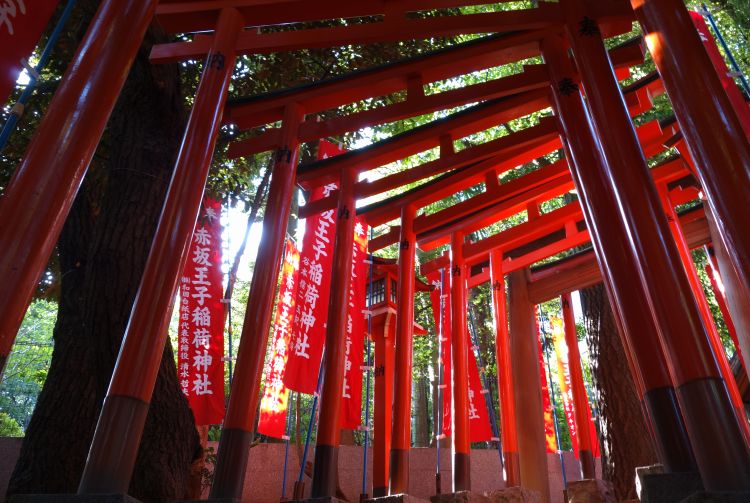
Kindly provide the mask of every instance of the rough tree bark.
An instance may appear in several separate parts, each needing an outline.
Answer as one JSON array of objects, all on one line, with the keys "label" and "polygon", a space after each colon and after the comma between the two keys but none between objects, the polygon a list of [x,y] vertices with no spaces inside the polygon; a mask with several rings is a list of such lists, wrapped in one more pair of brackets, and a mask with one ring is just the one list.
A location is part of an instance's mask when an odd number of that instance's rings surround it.
[{"label": "rough tree bark", "polygon": [[[48,376],[26,434],[19,459],[9,485],[8,494],[27,493],[70,493],[76,491],[102,404],[159,217],[185,122],[177,65],[152,66],[148,61],[150,46],[162,36],[153,28],[148,33],[113,113],[94,162],[60,237],[58,249],[62,278],[58,318],[54,333],[55,345]],[[179,387],[171,346],[166,344],[130,488],[131,495],[148,502],[180,499],[185,496],[191,463],[201,454],[193,417]]]},{"label": "rough tree bark", "polygon": [[613,483],[618,500],[635,499],[635,468],[658,462],[656,454],[630,372],[608,298],[603,286],[600,284],[580,291],[590,356],[591,366],[601,436],[603,478]]}]

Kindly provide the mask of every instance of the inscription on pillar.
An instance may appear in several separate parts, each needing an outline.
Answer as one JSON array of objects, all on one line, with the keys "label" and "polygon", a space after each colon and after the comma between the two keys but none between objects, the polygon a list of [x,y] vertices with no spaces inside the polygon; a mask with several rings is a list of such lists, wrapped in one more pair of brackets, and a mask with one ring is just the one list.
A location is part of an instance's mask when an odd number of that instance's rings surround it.
[{"label": "inscription on pillar", "polygon": [[341,220],[341,219],[348,220],[350,217],[350,212],[349,208],[345,207],[343,207],[339,209],[338,214],[338,219]]},{"label": "inscription on pillar", "polygon": [[291,162],[291,157],[292,153],[288,146],[285,146],[278,149],[275,153],[275,163],[283,162],[287,162],[287,163]]},{"label": "inscription on pillar", "polygon": [[461,270],[460,266],[454,266],[451,271],[452,272],[452,276],[460,276],[461,274]]},{"label": "inscription on pillar", "polygon": [[579,22],[579,34],[583,36],[592,36],[599,35],[600,31],[597,23],[594,19],[584,16]]},{"label": "inscription on pillar", "polygon": [[218,70],[222,70],[225,65],[225,58],[224,54],[220,52],[217,52],[210,55],[208,60],[208,64],[209,68],[215,68]]},{"label": "inscription on pillar", "polygon": [[380,377],[385,375],[385,366],[381,364],[375,367],[374,372],[375,377]]},{"label": "inscription on pillar", "polygon": [[578,92],[579,88],[576,82],[571,78],[567,77],[560,80],[557,84],[557,88],[558,92],[564,96],[569,96]]},{"label": "inscription on pillar", "polygon": [[505,285],[504,286],[504,282],[499,280],[495,280],[492,285],[492,289],[496,291],[503,290]]},{"label": "inscription on pillar", "polygon": [[400,244],[400,249],[403,250],[408,250],[410,246],[408,240],[402,240]]}]

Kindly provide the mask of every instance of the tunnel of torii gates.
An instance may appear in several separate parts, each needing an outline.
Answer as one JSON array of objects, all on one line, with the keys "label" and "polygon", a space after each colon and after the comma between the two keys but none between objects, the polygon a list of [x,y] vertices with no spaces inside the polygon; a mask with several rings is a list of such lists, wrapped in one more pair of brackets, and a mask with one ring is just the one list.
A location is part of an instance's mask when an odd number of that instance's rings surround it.
[{"label": "tunnel of torii gates", "polygon": [[[747,231],[750,184],[750,146],[737,109],[729,99],[681,0],[590,1],[566,0],[525,9],[461,15],[419,16],[420,11],[484,4],[475,0],[319,1],[222,0],[208,1],[104,0],[0,203],[0,273],[6,286],[0,292],[0,351],[5,361],[36,284],[46,264],[145,31],[154,16],[168,34],[196,34],[182,41],[153,47],[152,63],[204,59],[203,72],[151,251],[102,410],[79,489],[79,494],[126,493],[166,337],[174,294],[198,212],[219,126],[226,123],[253,134],[230,145],[229,158],[275,150],[272,182],[229,402],[220,442],[211,498],[241,498],[278,271],[295,184],[305,188],[337,180],[340,190],[301,209],[301,217],[338,207],[320,420],[314,462],[312,496],[335,495],[339,435],[338,420],[344,361],[344,330],[355,212],[374,227],[392,223],[388,231],[370,241],[370,252],[399,243],[391,445],[387,486],[392,495],[408,488],[415,251],[450,244],[450,253],[421,266],[421,273],[446,270],[452,294],[453,435],[453,491],[470,490],[468,432],[466,290],[489,280],[492,284],[507,481],[548,494],[533,305],[602,280],[608,292],[639,397],[662,464],[668,472],[697,471],[708,491],[750,490],[749,431],[734,382],[690,260],[690,248],[712,243],[742,352],[750,355],[750,235]],[[479,33],[479,39],[406,60],[291,89],[226,102],[236,55],[419,39]],[[298,166],[299,145],[323,138],[467,104],[463,110],[363,148],[327,159]],[[544,60],[513,75],[434,94],[423,92],[430,83],[539,56]],[[551,107],[552,112],[533,125],[490,141],[455,150],[455,142],[469,135]],[[365,172],[439,146],[439,158],[372,181],[359,177]],[[319,120],[318,114],[346,104],[403,91],[404,100],[378,108]],[[674,107],[675,120],[634,126],[632,118],[649,110],[652,97],[666,91]],[[561,148],[565,158],[502,184],[500,174]],[[528,220],[482,240],[468,242],[465,236],[524,210]],[[642,45],[649,49],[658,71],[622,88],[619,83],[643,57]],[[471,186],[482,186],[481,193],[430,215],[419,210]],[[591,241],[593,249],[530,272],[529,265]],[[603,39],[629,32],[637,19],[645,37],[607,50]],[[576,188],[578,199],[543,214],[539,204]],[[373,205],[356,207],[356,201],[409,185],[417,186]],[[669,147],[679,152],[650,168],[646,160]],[[275,25],[336,20],[286,32]],[[682,215],[676,207],[700,197],[705,203]]]}]

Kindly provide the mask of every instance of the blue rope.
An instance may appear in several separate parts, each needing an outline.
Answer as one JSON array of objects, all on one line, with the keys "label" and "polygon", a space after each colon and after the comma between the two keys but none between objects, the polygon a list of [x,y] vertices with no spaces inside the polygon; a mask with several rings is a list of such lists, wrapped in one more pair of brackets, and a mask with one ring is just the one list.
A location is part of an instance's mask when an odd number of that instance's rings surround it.
[{"label": "blue rope", "polygon": [[[36,66],[34,69],[37,75],[43,70],[50,58],[53,49],[63,30],[64,26],[67,22],[76,3],[76,0],[68,0],[59,20],[52,32]],[[20,110],[12,110],[0,133],[0,152],[4,149],[20,118],[22,113]],[[17,104],[25,106],[36,88],[37,78],[32,72],[28,72],[30,81],[25,88],[20,97]]]},{"label": "blue rope", "polygon": [[312,433],[313,425],[315,421],[315,418],[320,391],[323,378],[323,372],[325,359],[325,355],[324,355],[321,362],[316,388],[311,409],[311,413],[307,429],[305,444],[302,461],[301,460],[300,469],[297,481],[302,482],[304,477],[304,471],[308,456]]},{"label": "blue rope", "polygon": [[282,485],[281,499],[284,500],[286,496],[286,487],[287,479],[288,461],[290,444],[291,428],[291,419],[292,415],[291,410],[291,405],[293,402],[293,391],[290,391],[288,397],[288,402],[286,426],[285,452]]},{"label": "blue rope", "polygon": [[485,365],[479,348],[478,339],[473,311],[471,304],[468,310],[472,343],[476,351],[476,356],[479,366],[482,370],[480,376],[483,386],[488,392],[484,397],[486,406],[488,410],[490,418],[493,436],[498,439],[496,444],[500,460],[500,470],[503,471],[504,466],[503,462],[502,447],[501,443],[499,439],[499,434],[490,385],[487,380]]},{"label": "blue rope", "polygon": [[707,18],[717,38],[722,46],[733,69],[737,73],[745,93],[750,97],[750,86],[747,81],[733,54],[722,35],[713,17],[704,2],[701,6],[701,14]]}]

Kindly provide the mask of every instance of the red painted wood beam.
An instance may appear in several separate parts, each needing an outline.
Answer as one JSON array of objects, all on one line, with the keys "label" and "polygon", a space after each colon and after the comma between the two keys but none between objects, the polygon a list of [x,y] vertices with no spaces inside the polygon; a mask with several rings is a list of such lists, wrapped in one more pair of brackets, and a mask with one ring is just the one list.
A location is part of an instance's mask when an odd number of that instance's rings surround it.
[{"label": "red painted wood beam", "polygon": [[225,120],[243,129],[278,121],[287,103],[297,103],[310,114],[372,97],[386,95],[406,89],[410,76],[419,75],[425,84],[532,57],[540,54],[538,41],[547,31],[541,30],[508,35],[495,35],[431,53],[385,65],[353,72],[343,76],[308,85],[235,100],[229,103]]},{"label": "red painted wood beam", "polygon": [[358,150],[302,166],[298,170],[298,181],[307,182],[314,180],[317,184],[343,170],[352,169],[360,173],[404,158],[440,145],[443,137],[447,136],[458,139],[547,107],[549,103],[548,90],[539,89],[480,104],[450,116],[413,129],[407,132]]},{"label": "red painted wood beam", "polygon": [[[383,20],[364,24],[356,23],[345,26],[277,31],[260,31],[253,29],[244,31],[237,42],[236,51],[240,54],[268,54],[276,52],[315,48],[325,48],[356,44],[365,44],[445,37],[467,34],[501,33],[541,29],[559,29],[562,25],[559,7],[555,4],[544,4],[537,8],[497,12],[422,18],[407,18],[402,11],[385,16]],[[205,51],[206,35],[197,35],[193,41],[164,44],[153,47],[150,58],[153,62],[158,63],[181,61],[200,57]],[[337,19],[345,16],[334,15],[323,19]],[[355,7],[370,2],[351,2]],[[317,4],[309,3],[308,8],[316,8]]]},{"label": "red painted wood beam", "polygon": [[[548,85],[548,78],[544,65],[532,65],[524,68],[524,72],[506,77],[427,96],[421,93],[414,95],[410,94],[405,101],[344,116],[338,116],[324,121],[308,120],[300,126],[299,137],[301,143],[308,142],[357,130],[451,108],[466,104],[489,100],[542,88]],[[279,127],[268,130],[259,136],[233,142],[229,145],[228,158],[234,158],[248,156],[276,148],[280,143]],[[420,92],[423,84],[421,78],[414,77]]]}]

